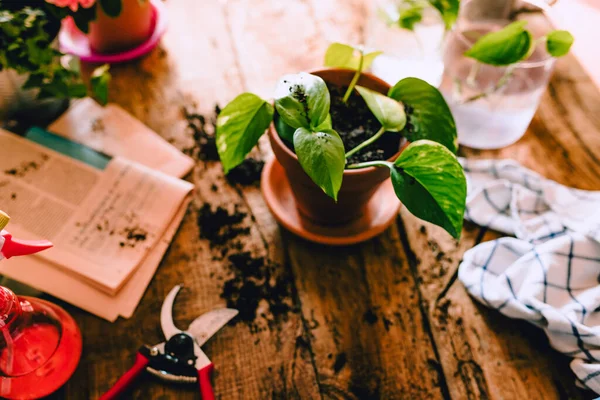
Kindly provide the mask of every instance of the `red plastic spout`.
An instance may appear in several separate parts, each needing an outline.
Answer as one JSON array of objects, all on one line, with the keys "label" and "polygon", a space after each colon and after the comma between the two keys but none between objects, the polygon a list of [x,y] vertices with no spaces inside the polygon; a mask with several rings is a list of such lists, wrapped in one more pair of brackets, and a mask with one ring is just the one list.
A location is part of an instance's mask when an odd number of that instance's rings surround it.
[{"label": "red plastic spout", "polygon": [[1,234],[5,239],[4,244],[0,249],[0,251],[4,257],[8,259],[14,256],[20,256],[33,254],[52,247],[54,245],[50,242],[45,240],[32,241],[13,239],[12,235],[6,231],[2,231]]}]

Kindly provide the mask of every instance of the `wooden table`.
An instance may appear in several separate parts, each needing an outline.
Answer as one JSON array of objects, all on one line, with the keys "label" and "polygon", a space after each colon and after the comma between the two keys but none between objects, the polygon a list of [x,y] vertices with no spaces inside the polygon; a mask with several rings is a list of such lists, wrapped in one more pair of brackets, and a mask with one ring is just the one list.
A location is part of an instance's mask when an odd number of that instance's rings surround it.
[{"label": "wooden table", "polygon": [[[542,332],[525,323],[509,319],[474,302],[457,279],[457,267],[465,249],[500,235],[466,223],[460,244],[450,239],[448,235],[402,210],[396,222],[379,237],[357,246],[334,248],[309,243],[279,228],[263,201],[258,186],[229,185],[218,162],[199,160],[189,179],[197,186],[195,199],[133,318],[112,324],[70,306],[65,307],[76,317],[84,336],[83,357],[74,377],[54,398],[85,399],[99,397],[131,364],[140,344],[162,342],[158,313],[164,296],[176,284],[183,282],[187,286],[176,302],[175,319],[183,327],[203,312],[225,305],[224,286],[238,290],[253,281],[259,289],[248,299],[258,301],[255,319],[250,311],[241,322],[227,326],[203,347],[216,366],[214,385],[219,399],[436,399],[440,398],[553,399],[594,397],[576,387],[566,359],[552,350]],[[194,148],[193,130],[188,127],[191,112],[206,116],[208,129],[217,103],[222,105],[244,90],[269,97],[279,76],[320,66],[328,39],[354,43],[361,42],[367,0],[234,0],[224,1],[168,0],[170,27],[159,48],[138,62],[112,67],[111,98],[180,149]],[[500,151],[462,151],[463,155],[480,158],[494,157],[511,158],[558,182],[583,189],[600,189],[600,94],[574,58],[559,60],[556,73],[526,136],[516,144]],[[240,235],[221,244],[207,239],[206,225],[198,219],[204,204],[246,214],[237,225]],[[200,399],[196,387],[172,387],[145,376],[128,398],[143,399]],[[257,280],[232,265],[225,252],[245,250],[265,259]],[[269,157],[269,145],[263,141],[255,157]]]}]

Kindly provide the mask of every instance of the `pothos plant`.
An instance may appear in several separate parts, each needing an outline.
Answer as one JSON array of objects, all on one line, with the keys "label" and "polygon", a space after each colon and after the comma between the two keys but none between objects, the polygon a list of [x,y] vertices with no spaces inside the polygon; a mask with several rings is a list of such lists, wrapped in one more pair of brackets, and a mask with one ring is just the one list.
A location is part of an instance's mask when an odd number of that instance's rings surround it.
[{"label": "pothos plant", "polygon": [[380,17],[388,26],[395,26],[412,31],[415,29],[415,25],[423,20],[423,14],[427,8],[432,7],[438,11],[444,23],[446,31],[450,30],[454,24],[457,18],[460,4],[460,0],[401,0],[394,3],[394,9],[380,8],[378,11]]},{"label": "pothos plant", "polygon": [[[88,93],[88,88],[82,79],[78,59],[65,55],[56,48],[55,42],[60,26],[60,22],[65,14],[57,7],[42,0],[26,2],[28,6],[10,1],[0,1],[0,71],[7,69],[13,70],[20,74],[29,74],[27,81],[23,84],[23,89],[39,89],[39,98],[54,97],[58,98],[85,97]],[[108,85],[110,78],[107,64],[94,70],[90,79],[91,93],[101,103],[106,103],[108,95]]]},{"label": "pothos plant", "polygon": [[[330,114],[330,93],[324,80],[317,76],[303,72],[282,77],[275,88],[274,105],[252,93],[241,94],[228,104],[218,116],[216,134],[217,148],[226,173],[241,163],[273,121],[279,136],[293,148],[303,169],[316,185],[336,202],[342,184],[344,170],[374,167],[389,169],[395,193],[409,211],[418,217],[442,227],[457,239],[460,235],[465,207],[466,182],[462,168],[455,155],[457,148],[455,123],[448,107],[439,91],[421,79],[407,78],[400,81],[385,95],[357,85],[362,69],[378,54],[372,53],[365,55],[361,50],[337,43],[327,51],[326,65],[355,69],[354,77],[346,92],[345,101],[354,90],[358,92],[381,125],[378,132],[355,147],[346,149],[340,135],[335,131]],[[347,159],[358,151],[377,141],[385,132],[394,132],[407,138],[411,142],[394,161],[376,160],[348,165]],[[407,130],[407,120],[412,128]]]},{"label": "pothos plant", "polygon": [[[481,37],[463,54],[478,61],[472,67],[466,80],[467,84],[473,86],[481,65],[484,64],[506,68],[502,76],[489,90],[479,93],[464,100],[463,104],[483,98],[500,90],[508,84],[513,75],[518,63],[527,60],[534,52],[538,44],[545,43],[547,53],[553,57],[562,57],[568,53],[574,41],[573,37],[568,31],[560,30],[555,30],[540,38],[534,39],[532,33],[526,29],[527,21],[516,21],[497,31],[486,34]],[[460,92],[460,82],[455,82]]]}]

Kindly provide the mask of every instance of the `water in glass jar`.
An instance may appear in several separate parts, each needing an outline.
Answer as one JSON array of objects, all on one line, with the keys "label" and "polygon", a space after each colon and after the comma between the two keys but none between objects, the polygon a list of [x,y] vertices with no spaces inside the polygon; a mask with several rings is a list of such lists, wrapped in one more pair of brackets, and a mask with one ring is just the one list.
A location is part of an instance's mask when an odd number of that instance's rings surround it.
[{"label": "water in glass jar", "polygon": [[441,90],[455,118],[460,144],[479,149],[493,149],[507,146],[515,142],[523,136],[538,107],[540,99],[545,90],[554,60],[548,56],[543,46],[538,46],[526,61],[512,66],[500,67],[481,64],[463,55],[479,37],[488,32],[500,29],[502,25],[487,23],[480,23],[467,30],[453,32],[449,35],[444,58],[445,69]]}]

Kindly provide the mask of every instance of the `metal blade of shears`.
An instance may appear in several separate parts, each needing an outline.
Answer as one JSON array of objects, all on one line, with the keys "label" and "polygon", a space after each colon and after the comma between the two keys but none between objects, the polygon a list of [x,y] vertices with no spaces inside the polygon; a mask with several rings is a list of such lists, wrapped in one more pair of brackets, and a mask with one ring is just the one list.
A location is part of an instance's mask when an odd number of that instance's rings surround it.
[{"label": "metal blade of shears", "polygon": [[223,308],[221,309],[215,309],[204,314],[195,319],[189,326],[186,332],[194,338],[198,346],[202,346],[211,337],[230,321],[233,318],[238,314],[238,310],[227,308]]},{"label": "metal blade of shears", "polygon": [[164,335],[167,341],[173,336],[178,333],[183,332],[175,326],[173,320],[172,313],[174,301],[178,293],[182,286],[178,285],[171,290],[165,298],[162,305],[160,319],[161,327]]}]

